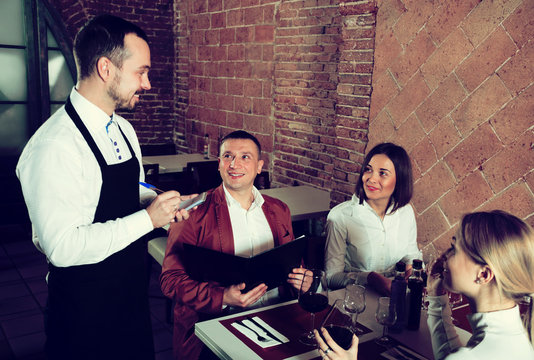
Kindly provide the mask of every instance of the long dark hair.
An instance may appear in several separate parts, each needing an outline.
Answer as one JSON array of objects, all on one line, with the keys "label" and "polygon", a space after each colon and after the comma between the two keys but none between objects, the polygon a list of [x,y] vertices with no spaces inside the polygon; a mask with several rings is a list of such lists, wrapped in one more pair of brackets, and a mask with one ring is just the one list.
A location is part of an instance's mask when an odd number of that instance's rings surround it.
[{"label": "long dark hair", "polygon": [[387,208],[388,210],[392,206],[391,212],[393,212],[409,203],[412,197],[413,191],[413,179],[411,163],[410,159],[406,151],[400,146],[390,143],[382,143],[375,146],[365,157],[355,189],[355,193],[358,197],[361,205],[367,198],[364,189],[362,180],[364,172],[373,156],[380,154],[386,155],[394,164],[396,176],[396,182],[394,191],[391,196]]}]

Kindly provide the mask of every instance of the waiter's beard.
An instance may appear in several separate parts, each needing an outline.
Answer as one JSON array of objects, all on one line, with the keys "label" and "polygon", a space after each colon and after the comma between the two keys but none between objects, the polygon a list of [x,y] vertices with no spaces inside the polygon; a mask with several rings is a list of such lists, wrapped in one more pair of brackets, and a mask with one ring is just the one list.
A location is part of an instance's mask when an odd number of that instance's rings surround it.
[{"label": "waiter's beard", "polygon": [[126,97],[122,97],[119,91],[119,86],[121,82],[121,76],[117,73],[116,73],[110,86],[107,90],[107,95],[114,101],[116,110],[133,110],[138,102],[133,102],[133,97],[128,98]]}]

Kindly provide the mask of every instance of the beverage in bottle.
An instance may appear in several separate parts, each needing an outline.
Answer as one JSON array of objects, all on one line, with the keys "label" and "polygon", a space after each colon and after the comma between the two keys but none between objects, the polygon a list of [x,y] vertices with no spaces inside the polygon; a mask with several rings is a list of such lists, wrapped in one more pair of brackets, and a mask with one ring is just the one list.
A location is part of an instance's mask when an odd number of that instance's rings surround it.
[{"label": "beverage in bottle", "polygon": [[391,304],[395,305],[397,313],[397,319],[395,323],[389,327],[390,331],[395,332],[401,332],[405,326],[406,322],[406,297],[407,283],[405,278],[405,274],[406,266],[404,262],[400,261],[396,263],[395,277],[392,281],[391,288]]},{"label": "beverage in bottle", "polygon": [[422,261],[418,259],[413,259],[413,272],[408,281],[408,290],[409,288],[408,297],[408,315],[406,328],[409,330],[418,330],[420,321],[422,300],[422,295],[423,291],[424,283],[422,276]]},{"label": "beverage in bottle", "polygon": [[204,140],[204,149],[203,154],[204,152],[204,157],[205,159],[209,159],[210,146],[209,145],[209,136],[210,135],[206,134]]}]

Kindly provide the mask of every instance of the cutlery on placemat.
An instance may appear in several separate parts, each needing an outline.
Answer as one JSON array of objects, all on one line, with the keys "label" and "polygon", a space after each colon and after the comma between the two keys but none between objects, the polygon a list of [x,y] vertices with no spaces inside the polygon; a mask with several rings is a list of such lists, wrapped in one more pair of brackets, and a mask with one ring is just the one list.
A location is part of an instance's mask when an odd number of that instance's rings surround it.
[{"label": "cutlery on placemat", "polygon": [[256,331],[250,327],[245,324],[244,323],[244,322],[240,320],[236,320],[235,322],[240,325],[246,328],[254,333],[257,337],[258,341],[262,342],[266,342],[270,341],[270,340],[262,336]]},{"label": "cutlery on placemat", "polygon": [[279,341],[277,342],[283,343],[283,341],[282,341],[274,335],[257,321],[251,317],[247,317],[246,319],[253,323],[256,326],[266,333],[265,334],[274,340]]}]

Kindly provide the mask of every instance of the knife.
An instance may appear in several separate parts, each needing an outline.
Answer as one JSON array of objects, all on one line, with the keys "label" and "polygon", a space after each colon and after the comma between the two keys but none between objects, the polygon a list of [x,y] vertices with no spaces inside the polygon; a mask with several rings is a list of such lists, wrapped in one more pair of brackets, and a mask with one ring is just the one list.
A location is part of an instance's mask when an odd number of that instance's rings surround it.
[{"label": "knife", "polygon": [[279,341],[277,342],[284,343],[280,339],[275,336],[258,322],[251,317],[247,315],[246,319],[253,323],[256,326],[266,333],[265,334],[274,340]]}]

